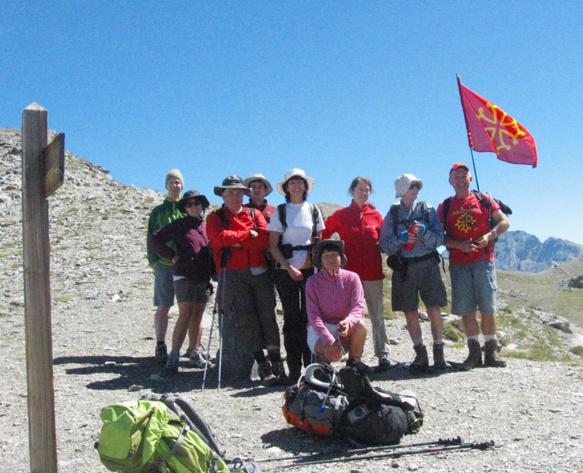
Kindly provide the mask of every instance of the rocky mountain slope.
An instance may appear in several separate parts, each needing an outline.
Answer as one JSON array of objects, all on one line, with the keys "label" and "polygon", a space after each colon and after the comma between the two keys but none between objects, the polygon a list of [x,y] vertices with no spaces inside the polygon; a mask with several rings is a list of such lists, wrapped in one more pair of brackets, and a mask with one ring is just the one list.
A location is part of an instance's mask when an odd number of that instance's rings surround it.
[{"label": "rocky mountain slope", "polygon": [[[188,398],[212,427],[228,456],[277,457],[348,448],[347,444],[339,439],[319,438],[289,427],[280,412],[284,388],[266,389],[252,383],[231,384],[226,380],[218,391],[216,371],[209,372],[205,391],[201,391],[202,371],[184,367],[172,377],[153,361],[152,275],[145,257],[145,229],[148,213],[163,198],[159,193],[115,182],[104,169],[67,152],[65,184],[49,200],[51,251],[51,280],[54,374],[59,472],[105,472],[93,447],[100,431],[99,409],[116,402],[137,399],[141,394],[175,392]],[[504,354],[510,366],[504,369],[479,369],[469,372],[452,371],[416,376],[399,366],[377,377],[373,384],[392,391],[411,389],[417,392],[426,414],[424,425],[417,436],[405,438],[404,442],[422,442],[459,436],[468,442],[494,440],[497,448],[485,451],[474,450],[325,465],[339,472],[419,471],[430,472],[547,472],[583,472],[583,382],[580,365],[556,361],[543,363],[528,359],[524,346],[552,339],[562,360],[561,338],[566,333],[550,324],[562,313],[554,306],[542,306],[558,293],[581,299],[581,290],[567,285],[583,273],[560,267],[547,279],[537,278],[528,288],[520,273],[509,273],[501,283],[501,315],[508,320]],[[4,472],[29,472],[26,367],[23,297],[20,132],[0,129],[0,287],[3,297],[0,301],[0,378],[3,389],[0,398],[0,463]],[[402,317],[389,320],[387,330],[393,343],[391,356],[398,361],[409,361],[413,354]],[[541,283],[550,291],[536,309],[523,303],[530,287],[540,292]],[[446,358],[461,362],[467,353],[463,344],[447,340]],[[204,343],[208,342],[212,306],[204,318]],[[364,361],[373,365],[372,348],[367,340]],[[263,464],[264,471],[278,471],[277,464]],[[422,321],[424,336],[429,340],[429,323]],[[575,333],[575,325],[567,322],[562,326]],[[559,277],[565,284],[560,287],[553,282]],[[446,322],[456,319],[444,313]],[[306,466],[295,471],[314,471]],[[576,307],[575,298],[565,300]]]},{"label": "rocky mountain slope", "polygon": [[528,272],[536,273],[552,267],[554,264],[568,261],[577,256],[583,253],[583,246],[563,239],[555,238],[549,238],[542,242],[535,236],[522,231],[513,231],[511,230],[502,235],[496,245],[496,249],[497,267],[502,270]]}]

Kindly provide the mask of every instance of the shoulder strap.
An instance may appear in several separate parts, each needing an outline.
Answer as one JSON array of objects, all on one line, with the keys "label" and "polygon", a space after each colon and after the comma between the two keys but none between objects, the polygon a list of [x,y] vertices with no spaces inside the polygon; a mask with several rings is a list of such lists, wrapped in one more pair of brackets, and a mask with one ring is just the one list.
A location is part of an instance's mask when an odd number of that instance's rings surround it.
[{"label": "shoulder strap", "polygon": [[426,201],[421,201],[423,220],[425,220],[428,228],[429,225],[429,216],[428,205]]},{"label": "shoulder strap", "polygon": [[309,204],[311,209],[313,225],[312,228],[312,238],[313,242],[315,242],[317,237],[317,225],[319,221],[319,214],[318,209],[316,205]]},{"label": "shoulder strap", "polygon": [[282,227],[282,234],[284,233],[287,227],[286,216],[286,205],[285,203],[277,206],[279,220],[280,220]]},{"label": "shoulder strap", "polygon": [[399,220],[398,218],[398,214],[399,204],[393,204],[390,208],[390,212],[392,217],[393,223],[393,233],[396,237],[397,233]]},{"label": "shoulder strap", "polygon": [[446,231],[447,213],[448,214],[451,203],[451,197],[447,197],[443,202],[443,206],[442,210],[443,214],[443,219],[444,223],[443,226],[444,227],[444,231]]},{"label": "shoulder strap", "polygon": [[472,191],[476,196],[479,200],[482,206],[487,209],[488,213],[488,219],[490,227],[492,229],[495,225],[492,216],[492,209],[490,200],[484,196],[484,194],[479,191]]},{"label": "shoulder strap", "polygon": [[225,214],[224,207],[220,207],[216,212],[217,215],[219,219],[224,227],[228,227],[230,225],[230,221],[227,218]]},{"label": "shoulder strap", "polygon": [[257,221],[255,212],[254,208],[248,207],[247,206],[250,215],[253,221],[255,231],[259,231]]}]

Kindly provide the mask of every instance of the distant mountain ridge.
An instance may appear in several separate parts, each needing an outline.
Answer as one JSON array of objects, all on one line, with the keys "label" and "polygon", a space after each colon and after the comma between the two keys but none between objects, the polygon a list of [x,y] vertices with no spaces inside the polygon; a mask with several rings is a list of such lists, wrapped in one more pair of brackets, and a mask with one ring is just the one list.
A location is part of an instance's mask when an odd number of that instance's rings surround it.
[{"label": "distant mountain ridge", "polygon": [[529,272],[537,273],[552,267],[557,263],[566,262],[583,253],[583,246],[567,240],[551,237],[542,242],[535,236],[523,231],[508,231],[500,237],[495,249],[498,270]]}]

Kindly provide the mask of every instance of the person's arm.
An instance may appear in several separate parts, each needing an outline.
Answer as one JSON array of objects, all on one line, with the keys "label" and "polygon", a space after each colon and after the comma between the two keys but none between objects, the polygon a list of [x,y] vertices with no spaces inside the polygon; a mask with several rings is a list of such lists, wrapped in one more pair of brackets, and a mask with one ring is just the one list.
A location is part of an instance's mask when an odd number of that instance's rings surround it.
[{"label": "person's arm", "polygon": [[180,220],[176,220],[165,227],[157,231],[150,237],[149,242],[153,250],[160,256],[174,262],[174,259],[177,255],[176,251],[172,247],[167,245],[169,242],[174,242],[176,246],[176,238],[178,229],[180,225]]},{"label": "person's arm", "polygon": [[348,314],[343,321],[347,324],[347,330],[348,330],[362,320],[364,316],[365,306],[364,289],[359,277],[354,273],[348,273],[350,291],[350,300],[349,304],[350,310]]},{"label": "person's arm", "polygon": [[382,225],[380,234],[379,239],[379,244],[383,250],[387,255],[392,255],[397,253],[403,244],[403,243],[398,240],[397,235],[394,234],[394,226],[392,214],[390,210],[386,215]]},{"label": "person's arm", "polygon": [[319,292],[315,285],[314,280],[310,278],[306,283],[306,287],[305,291],[306,295],[306,308],[309,324],[315,331],[322,344],[325,346],[335,343],[335,339],[327,328],[322,318],[320,307],[320,301],[318,297]]},{"label": "person's arm", "polygon": [[424,233],[420,233],[417,238],[425,247],[432,250],[437,248],[443,244],[444,238],[443,229],[438,217],[436,211],[433,207],[429,207],[428,212],[429,222],[423,222],[426,227]]}]

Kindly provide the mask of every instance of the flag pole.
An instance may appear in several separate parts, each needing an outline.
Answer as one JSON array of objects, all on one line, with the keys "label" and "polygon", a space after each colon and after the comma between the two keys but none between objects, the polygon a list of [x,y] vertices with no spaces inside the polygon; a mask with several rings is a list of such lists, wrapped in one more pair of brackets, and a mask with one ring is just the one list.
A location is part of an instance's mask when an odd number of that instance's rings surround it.
[{"label": "flag pole", "polygon": [[457,73],[456,77],[458,85],[458,89],[460,96],[460,101],[462,106],[462,110],[464,117],[464,121],[466,126],[466,130],[468,138],[468,143],[471,155],[474,172],[475,179],[478,192],[480,191],[477,173],[476,166],[473,153],[473,142],[464,106],[463,101],[461,86],[461,81],[460,77]]},{"label": "flag pole", "polygon": [[474,158],[473,150],[470,146],[470,151],[471,155],[473,168],[474,170],[474,174],[477,190],[479,192],[480,192],[480,188],[478,178],[475,161]]}]

